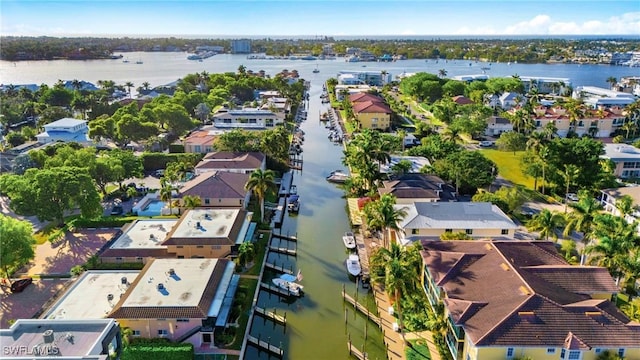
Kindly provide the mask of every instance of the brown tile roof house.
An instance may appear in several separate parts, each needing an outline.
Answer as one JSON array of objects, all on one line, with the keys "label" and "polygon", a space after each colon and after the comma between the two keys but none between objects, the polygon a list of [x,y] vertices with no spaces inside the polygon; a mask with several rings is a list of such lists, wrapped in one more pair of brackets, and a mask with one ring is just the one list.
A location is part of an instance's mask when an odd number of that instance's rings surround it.
[{"label": "brown tile roof house", "polygon": [[208,130],[199,130],[192,133],[186,138],[184,139],[183,143],[185,147],[185,152],[192,153],[206,153],[212,150],[214,141],[220,134],[216,132]]},{"label": "brown tile roof house", "polygon": [[460,95],[459,95],[452,98],[452,101],[460,105],[464,105],[473,104],[475,103],[470,99],[464,96]]},{"label": "brown tile roof house", "polygon": [[212,152],[214,153],[209,153],[195,166],[196,173],[218,170],[223,171],[248,172],[263,168],[265,161],[265,154],[258,152]]},{"label": "brown tile roof house", "polygon": [[381,195],[386,194],[392,194],[398,199],[421,199],[433,201],[447,201],[455,199],[455,195],[451,191],[455,191],[440,178],[434,175],[412,173],[400,176],[392,180],[383,181],[383,186],[377,190]]},{"label": "brown tile roof house", "polygon": [[[229,203],[233,203],[235,206],[242,205],[247,197],[248,191],[244,188],[250,177],[249,174],[220,171],[213,171],[198,175],[184,184],[178,191],[180,198],[188,195],[192,196],[196,196],[202,199],[221,199],[228,200]],[[204,200],[201,206],[206,206]]]},{"label": "brown tile roof house", "polygon": [[[116,319],[148,319],[207,318],[216,294],[219,290],[225,271],[230,260],[222,259],[155,259],[147,264],[125,294],[120,299],[114,307],[108,317]],[[174,270],[174,274],[169,273]]]},{"label": "brown tile roof house", "polygon": [[600,348],[609,349],[640,347],[640,324],[633,323],[606,298],[617,292],[617,287],[605,268],[586,266],[579,267],[568,265],[550,242],[530,241],[423,241],[422,257],[428,274],[425,285],[429,297],[433,298],[431,286],[437,287],[455,326],[461,327],[464,332],[464,337],[477,347],[555,347],[570,350],[586,348]]}]

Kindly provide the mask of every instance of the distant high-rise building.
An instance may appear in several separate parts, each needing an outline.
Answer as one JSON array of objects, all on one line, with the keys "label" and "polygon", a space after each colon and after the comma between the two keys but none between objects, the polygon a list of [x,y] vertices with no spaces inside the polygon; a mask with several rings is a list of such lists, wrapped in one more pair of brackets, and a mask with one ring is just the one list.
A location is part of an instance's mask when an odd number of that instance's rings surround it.
[{"label": "distant high-rise building", "polygon": [[234,40],[231,40],[231,53],[251,53],[251,40],[249,39],[238,39]]}]

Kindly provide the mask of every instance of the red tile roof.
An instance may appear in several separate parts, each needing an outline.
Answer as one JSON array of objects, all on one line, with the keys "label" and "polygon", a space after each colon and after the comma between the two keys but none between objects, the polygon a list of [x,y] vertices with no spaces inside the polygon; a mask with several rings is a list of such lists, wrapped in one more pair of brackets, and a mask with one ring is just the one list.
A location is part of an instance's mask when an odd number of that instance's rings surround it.
[{"label": "red tile roof", "polygon": [[353,110],[355,114],[362,113],[380,113],[391,114],[392,112],[390,108],[386,104],[379,102],[367,101],[362,102],[358,102],[353,104]]},{"label": "red tile roof", "polygon": [[217,135],[213,135],[208,131],[196,131],[184,140],[184,145],[212,145],[214,141],[217,137]]},{"label": "red tile roof", "polygon": [[362,93],[358,93],[349,95],[349,100],[351,103],[364,102],[368,101],[384,103],[384,101],[381,97],[371,94],[364,92],[360,92]]},{"label": "red tile roof", "polygon": [[640,326],[636,326],[608,300],[591,299],[589,293],[611,294],[616,292],[615,282],[603,269],[594,267],[578,267],[568,265],[557,252],[553,243],[536,241],[423,241],[423,260],[435,284],[443,290],[446,306],[456,324],[462,326],[469,339],[477,346],[567,346],[578,348],[583,346],[607,348],[640,346]]},{"label": "red tile roof", "polygon": [[474,104],[474,102],[470,99],[464,96],[460,95],[459,95],[452,98],[453,102],[454,102],[460,105]]}]

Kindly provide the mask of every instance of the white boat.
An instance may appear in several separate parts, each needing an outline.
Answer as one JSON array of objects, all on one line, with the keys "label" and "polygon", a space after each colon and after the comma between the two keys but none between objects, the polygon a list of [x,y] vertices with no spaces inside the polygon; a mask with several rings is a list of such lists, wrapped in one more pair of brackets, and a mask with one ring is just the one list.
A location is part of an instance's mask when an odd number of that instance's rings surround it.
[{"label": "white boat", "polygon": [[347,269],[349,273],[350,274],[354,276],[359,276],[361,273],[361,266],[360,264],[358,255],[354,254],[350,254],[348,258],[346,263]]},{"label": "white boat", "polygon": [[299,270],[297,276],[286,274],[281,275],[279,278],[274,278],[272,281],[274,284],[284,290],[286,290],[292,295],[296,296],[300,296],[304,288],[305,287],[295,282],[296,281],[302,281],[302,276]]},{"label": "white boat", "polygon": [[316,68],[311,72],[315,73],[319,73],[320,72],[317,65],[316,64]]},{"label": "white boat", "polygon": [[346,248],[350,249],[354,249],[356,247],[356,243],[354,234],[351,232],[346,232],[342,238],[343,241]]},{"label": "white boat", "polygon": [[333,171],[326,179],[327,181],[335,183],[344,183],[349,177],[348,175],[340,171]]}]

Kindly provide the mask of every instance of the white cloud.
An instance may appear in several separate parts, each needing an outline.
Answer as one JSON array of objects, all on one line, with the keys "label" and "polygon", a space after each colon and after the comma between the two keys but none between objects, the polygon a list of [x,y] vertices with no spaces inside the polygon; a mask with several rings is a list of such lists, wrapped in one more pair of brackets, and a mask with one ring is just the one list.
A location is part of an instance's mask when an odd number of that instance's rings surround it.
[{"label": "white cloud", "polygon": [[545,14],[538,15],[529,20],[516,23],[508,26],[502,29],[498,29],[488,26],[475,27],[473,28],[467,26],[460,28],[455,32],[456,34],[481,35],[617,35],[628,34],[626,35],[640,34],[640,12],[623,13],[621,16],[613,16],[605,20],[586,20],[583,22],[578,22],[555,20],[550,16]]}]

